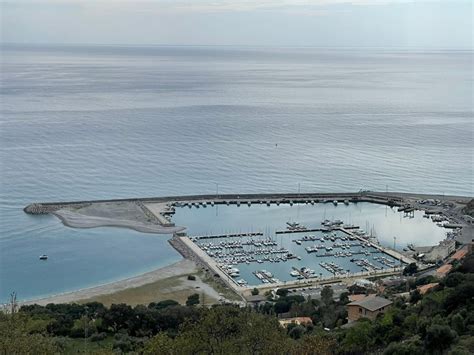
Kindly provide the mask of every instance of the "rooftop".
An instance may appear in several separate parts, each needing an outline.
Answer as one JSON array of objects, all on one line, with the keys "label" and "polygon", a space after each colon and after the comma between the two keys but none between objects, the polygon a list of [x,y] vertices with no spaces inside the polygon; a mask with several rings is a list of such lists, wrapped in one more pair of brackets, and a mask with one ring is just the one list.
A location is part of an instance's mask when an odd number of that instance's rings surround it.
[{"label": "rooftop", "polygon": [[450,264],[445,264],[436,270],[436,273],[441,276],[444,276],[451,271],[451,270],[453,266]]},{"label": "rooftop", "polygon": [[468,249],[467,248],[463,248],[457,251],[457,252],[453,254],[452,259],[459,260],[461,260],[468,253]]},{"label": "rooftop", "polygon": [[362,300],[366,297],[368,296],[365,294],[355,294],[353,295],[349,295],[348,297],[351,302],[357,301],[361,301]]},{"label": "rooftop", "polygon": [[423,286],[418,286],[417,288],[421,294],[424,294],[430,290],[438,285],[440,283],[428,283],[430,284],[421,285]]},{"label": "rooftop", "polygon": [[370,311],[376,311],[393,303],[389,300],[382,297],[377,296],[373,295],[369,295],[360,300],[349,303],[348,306],[359,306],[366,309]]}]

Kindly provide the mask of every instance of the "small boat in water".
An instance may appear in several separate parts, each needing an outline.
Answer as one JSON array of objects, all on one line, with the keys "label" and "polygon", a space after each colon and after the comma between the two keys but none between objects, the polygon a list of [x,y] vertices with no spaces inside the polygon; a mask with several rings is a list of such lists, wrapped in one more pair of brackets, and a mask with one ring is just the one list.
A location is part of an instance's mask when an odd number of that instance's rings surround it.
[{"label": "small boat in water", "polygon": [[42,260],[47,260],[48,258],[48,256],[44,254],[40,256],[39,259]]}]

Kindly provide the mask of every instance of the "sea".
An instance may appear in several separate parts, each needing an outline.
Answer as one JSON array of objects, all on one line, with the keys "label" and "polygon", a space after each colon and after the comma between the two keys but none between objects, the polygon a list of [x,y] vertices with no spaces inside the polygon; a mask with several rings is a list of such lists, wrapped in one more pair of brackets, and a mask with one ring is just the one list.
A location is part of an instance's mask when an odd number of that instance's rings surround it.
[{"label": "sea", "polygon": [[[140,274],[177,261],[182,258],[167,242],[169,236],[148,234],[117,228],[75,229],[65,227],[53,216],[31,216],[24,213],[22,207],[33,202],[142,197],[191,194],[273,192],[333,192],[371,190],[448,194],[473,196],[473,51],[364,48],[331,48],[196,46],[94,46],[1,44],[0,137],[0,303],[6,302],[13,291],[21,301],[102,284]],[[39,262],[40,254],[49,254],[48,262]]]}]

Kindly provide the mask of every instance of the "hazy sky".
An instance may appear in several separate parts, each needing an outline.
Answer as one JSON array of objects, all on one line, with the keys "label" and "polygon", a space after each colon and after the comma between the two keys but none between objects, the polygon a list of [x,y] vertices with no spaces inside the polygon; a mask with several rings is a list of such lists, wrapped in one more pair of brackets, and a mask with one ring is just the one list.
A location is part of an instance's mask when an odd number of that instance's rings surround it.
[{"label": "hazy sky", "polygon": [[284,45],[307,46],[382,46],[436,48],[473,48],[473,0],[264,0],[55,0],[0,0],[2,21],[1,42],[53,43],[142,44],[199,45]]}]

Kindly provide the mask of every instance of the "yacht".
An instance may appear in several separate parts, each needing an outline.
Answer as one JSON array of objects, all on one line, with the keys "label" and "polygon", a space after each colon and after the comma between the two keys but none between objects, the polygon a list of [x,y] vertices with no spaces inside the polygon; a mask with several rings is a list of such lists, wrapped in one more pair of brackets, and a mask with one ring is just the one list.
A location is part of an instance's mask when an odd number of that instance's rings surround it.
[{"label": "yacht", "polygon": [[47,260],[48,258],[48,256],[44,254],[40,256],[39,259],[42,260]]}]

